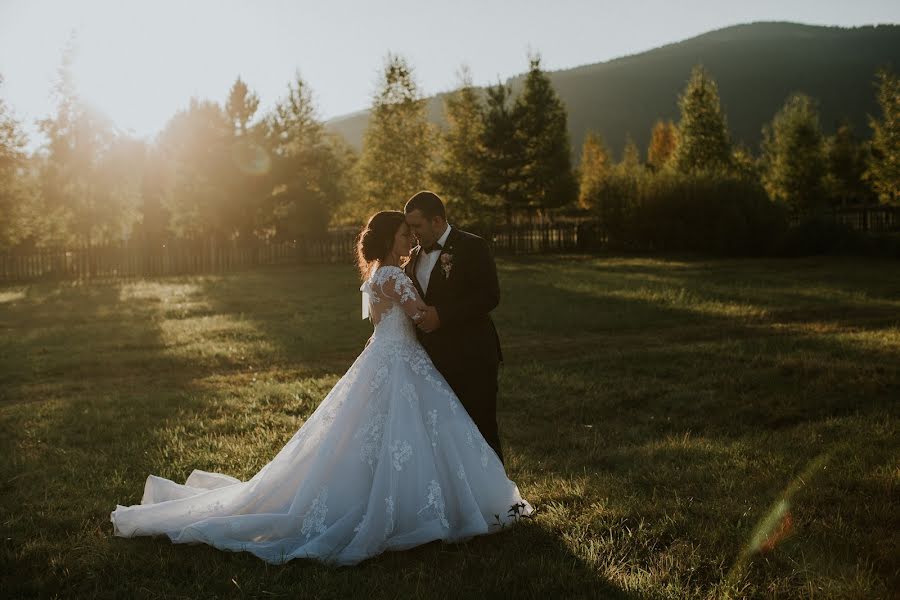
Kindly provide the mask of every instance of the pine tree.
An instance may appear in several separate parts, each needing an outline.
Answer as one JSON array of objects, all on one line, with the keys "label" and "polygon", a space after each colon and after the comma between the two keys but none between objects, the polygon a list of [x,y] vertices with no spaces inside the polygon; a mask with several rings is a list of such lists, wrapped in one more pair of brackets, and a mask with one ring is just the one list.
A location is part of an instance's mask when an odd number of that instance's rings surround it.
[{"label": "pine tree", "polygon": [[812,99],[802,93],[790,96],[783,107],[775,116],[771,124],[763,128],[763,155],[764,169],[763,182],[771,198],[785,203],[795,212],[805,214],[814,213],[824,205],[825,197],[823,182],[826,171],[824,139],[820,126],[818,114]]},{"label": "pine tree", "polygon": [[681,117],[678,127],[678,142],[673,159],[676,169],[685,173],[696,171],[727,169],[731,167],[731,144],[724,113],[721,107],[717,85],[706,70],[701,66],[696,66],[692,71],[691,76],[683,93],[679,99]]},{"label": "pine tree", "polygon": [[759,183],[761,180],[761,170],[760,162],[743,144],[739,144],[734,147],[732,154],[732,165],[731,174],[738,179],[748,183],[752,182]]},{"label": "pine tree", "polygon": [[252,119],[258,108],[259,104],[259,99],[257,95],[249,90],[248,86],[238,77],[229,92],[229,96],[225,107],[226,113],[234,127],[236,135],[246,135],[248,122]]},{"label": "pine tree", "polygon": [[482,145],[484,133],[484,109],[477,90],[473,86],[469,70],[463,66],[459,74],[459,88],[444,98],[444,110],[447,126],[440,136],[440,150],[432,172],[432,178],[439,193],[445,201],[451,218],[460,223],[471,224],[490,222],[493,215],[487,198],[480,190],[482,161],[484,156]]},{"label": "pine tree", "polygon": [[139,212],[141,216],[140,222],[136,224],[135,237],[138,242],[149,248],[159,248],[164,244],[165,240],[171,237],[168,227],[170,219],[170,215],[164,204],[165,197],[168,184],[167,177],[167,162],[164,155],[159,146],[154,145],[147,147],[142,170],[144,176],[141,183]]},{"label": "pine tree", "polygon": [[323,124],[317,116],[310,89],[297,73],[294,80],[289,84],[287,96],[277,102],[272,112],[266,117],[267,143],[273,156],[272,192],[268,199],[263,217],[264,223],[271,228],[274,236],[280,239],[295,239],[299,236],[315,236],[324,233],[333,214],[346,198],[345,165],[341,164],[329,137],[325,133]]},{"label": "pine tree", "polygon": [[641,160],[641,153],[629,133],[626,138],[621,161],[613,165],[601,189],[595,209],[607,244],[613,247],[622,247],[627,241],[629,236],[628,232],[633,211],[638,194],[646,169]]},{"label": "pine tree", "polygon": [[427,176],[431,159],[431,128],[426,118],[425,103],[415,82],[412,69],[405,59],[396,55],[387,55],[381,82],[374,98],[369,124],[364,136],[363,150],[359,165],[365,199],[355,207],[359,220],[363,220],[373,212],[389,206],[399,206],[415,192],[427,187]]},{"label": "pine tree", "polygon": [[825,149],[827,168],[825,184],[829,196],[834,204],[842,206],[867,203],[874,194],[864,178],[866,169],[866,152],[862,143],[855,135],[849,122],[845,120],[839,125],[835,134],[826,140]]},{"label": "pine tree", "polygon": [[260,212],[272,185],[270,175],[271,157],[264,147],[266,134],[264,121],[250,125],[258,110],[259,98],[239,76],[230,89],[224,111],[231,127],[228,135],[233,168],[221,174],[227,182],[223,204],[229,229],[236,233],[240,243],[252,244],[256,237],[255,231],[264,219]]},{"label": "pine tree", "polygon": [[541,68],[539,55],[530,58],[530,68],[525,80],[522,92],[516,99],[513,111],[519,137],[524,151],[524,167],[522,173],[522,190],[528,205],[541,211],[571,204],[576,200],[578,193],[577,183],[571,166],[571,149],[567,126],[567,113],[549,78]]},{"label": "pine tree", "polygon": [[124,170],[118,169],[117,153],[128,152],[130,141],[117,135],[112,123],[106,116],[87,106],[78,97],[71,72],[71,66],[75,53],[74,39],[65,50],[53,92],[57,102],[56,113],[39,121],[39,127],[47,138],[46,153],[42,156],[41,177],[41,195],[43,220],[58,242],[102,243],[120,240],[128,236],[138,216],[137,210],[140,176],[139,169]]},{"label": "pine tree", "polygon": [[230,180],[235,170],[230,148],[233,132],[233,125],[223,109],[215,102],[192,98],[187,109],[180,111],[170,119],[158,137],[158,151],[165,161],[164,173],[165,185],[162,204],[169,217],[168,229],[178,238],[195,239],[212,237],[222,241],[233,240],[237,234],[229,206],[231,199]]},{"label": "pine tree", "polygon": [[[52,90],[56,105],[56,113],[38,121],[38,127],[47,139],[40,166],[41,196],[45,218],[45,230],[53,230],[51,236],[59,242],[70,243],[76,241],[76,234],[72,229],[78,200],[73,192],[78,183],[72,181],[77,175],[76,127],[79,111],[79,102],[71,70],[75,55],[75,41],[73,36],[67,42]],[[82,151],[82,156],[88,155]]]},{"label": "pine tree", "polygon": [[583,144],[579,169],[580,173],[579,184],[579,204],[582,208],[593,209],[598,208],[604,187],[609,177],[612,167],[609,152],[599,134],[589,131],[586,136]]},{"label": "pine tree", "polygon": [[[27,164],[27,156],[25,149],[27,138],[18,120],[11,114],[4,100],[0,97],[0,249],[8,248],[17,244],[30,235],[28,223],[32,215],[31,199],[23,172]],[[0,75],[0,86],[4,78]]]},{"label": "pine tree", "polygon": [[488,86],[485,111],[483,117],[482,144],[483,154],[479,190],[503,207],[507,224],[511,224],[514,211],[526,205],[522,182],[525,165],[525,153],[520,138],[517,134],[517,122],[510,104],[511,91],[508,85],[498,82],[497,86]]},{"label": "pine tree", "polygon": [[882,114],[880,119],[870,117],[870,125],[873,131],[872,146],[872,156],[866,175],[882,202],[895,205],[900,204],[900,80],[896,74],[887,70],[881,70],[877,76],[877,98]]},{"label": "pine tree", "polygon": [[651,139],[647,154],[647,163],[656,171],[661,170],[668,162],[674,154],[677,146],[677,129],[675,125],[672,121],[668,121],[658,120],[652,129]]},{"label": "pine tree", "polygon": [[635,173],[642,168],[640,151],[629,133],[626,137],[626,142],[623,151],[623,155],[619,166],[624,172],[631,173]]}]

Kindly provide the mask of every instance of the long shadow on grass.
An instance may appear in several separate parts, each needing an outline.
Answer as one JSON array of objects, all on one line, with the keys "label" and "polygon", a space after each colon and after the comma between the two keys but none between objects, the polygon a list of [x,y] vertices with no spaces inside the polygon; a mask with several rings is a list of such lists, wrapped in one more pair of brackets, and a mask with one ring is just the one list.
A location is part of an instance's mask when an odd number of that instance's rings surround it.
[{"label": "long shadow on grass", "polygon": [[212,312],[250,323],[258,338],[267,342],[266,351],[252,358],[259,363],[279,366],[305,373],[317,374],[345,371],[363,347],[366,339],[371,333],[371,323],[360,320],[360,303],[359,282],[352,268],[344,265],[300,265],[264,268],[257,271],[232,273],[213,279],[206,279],[196,293]]},{"label": "long shadow on grass", "polygon": [[[526,493],[531,484],[542,490],[541,500],[577,512],[577,506],[605,503],[602,522],[616,523],[618,519],[653,523],[652,543],[659,552],[687,540],[700,541],[727,556],[736,556],[759,516],[759,503],[769,504],[805,465],[838,444],[859,444],[843,450],[842,461],[863,451],[869,455],[864,470],[884,467],[884,456],[870,450],[890,446],[889,427],[854,442],[843,438],[858,433],[849,422],[876,422],[897,417],[892,401],[900,389],[900,369],[893,346],[857,343],[852,337],[811,333],[808,329],[765,318],[746,319],[699,312],[688,306],[637,298],[626,300],[603,292],[578,292],[530,279],[528,301],[558,309],[520,308],[522,331],[505,344],[507,363],[502,379],[501,427]],[[883,576],[890,575],[890,564],[872,540],[857,545],[858,554],[872,558]],[[866,307],[839,306],[841,324],[864,331],[881,328],[869,321],[861,328],[856,320]],[[637,560],[653,560],[636,548]],[[543,488],[548,477],[559,484]],[[891,326],[885,314],[881,327]],[[875,531],[880,524],[865,520]]]},{"label": "long shadow on grass", "polygon": [[[73,583],[96,565],[65,553],[71,548],[90,547],[96,538],[110,535],[109,513],[117,503],[129,504],[138,500],[155,451],[155,431],[186,410],[203,411],[204,401],[189,393],[195,380],[216,371],[216,363],[171,354],[179,349],[160,330],[161,308],[159,298],[133,296],[123,300],[123,290],[130,282],[92,282],[89,286],[66,282],[31,284],[23,295],[4,305],[0,320],[5,335],[0,342],[3,368],[0,372],[0,453],[5,457],[0,466],[0,509],[7,539],[2,558],[16,566],[4,569],[3,589],[20,591],[11,595],[49,595],[67,593]],[[165,284],[182,285],[175,278]],[[58,558],[64,546],[65,559]]]},{"label": "long shadow on grass", "polygon": [[[447,544],[436,542],[401,552],[387,552],[353,567],[330,567],[313,561],[295,560],[280,566],[268,566],[249,554],[223,552],[203,545],[174,546],[165,539],[116,540],[115,544],[124,552],[117,564],[102,565],[103,577],[111,581],[127,580],[127,590],[154,589],[161,595],[177,591],[193,597],[233,593],[232,581],[238,581],[244,594],[273,596],[305,594],[319,598],[343,598],[364,596],[368,598],[577,598],[638,598],[607,580],[562,542],[559,535],[533,523],[523,523],[504,532],[474,538],[463,544]],[[152,568],[138,567],[136,573],[131,567],[141,556],[154,556]]]},{"label": "long shadow on grass", "polygon": [[[178,386],[217,371],[222,366],[221,362],[177,356],[174,352],[187,343],[174,343],[163,336],[161,325],[167,318],[162,299],[152,296],[123,298],[123,289],[136,284],[129,282],[95,282],[88,284],[64,282],[32,284],[25,297],[5,304],[0,324],[9,334],[0,343],[0,357],[3,367],[0,371],[0,398],[15,402],[48,399],[44,394],[29,394],[32,390],[58,392],[55,398],[70,392],[118,392],[138,386],[157,385]],[[191,282],[173,278],[160,281],[161,286],[189,286]]]},{"label": "long shadow on grass", "polygon": [[507,259],[500,265],[501,273],[518,275],[516,282],[526,289],[533,282],[548,284],[567,279],[569,285],[591,286],[598,290],[614,289],[619,291],[675,289],[706,300],[746,305],[769,312],[769,317],[805,321],[826,315],[838,321],[850,310],[857,319],[871,316],[896,317],[900,308],[900,265],[895,261],[865,261],[836,259],[760,260],[654,259],[576,256],[572,257],[548,257],[537,263],[529,259]]},{"label": "long shadow on grass", "polygon": [[[620,437],[617,432],[644,426],[649,435],[672,435],[688,430],[699,434],[740,438],[751,432],[773,432],[842,416],[884,413],[900,389],[900,363],[892,346],[861,345],[850,338],[787,329],[772,321],[736,319],[666,304],[581,293],[533,283],[528,288],[541,305],[567,308],[554,314],[526,307],[519,311],[522,329],[505,346],[507,364],[502,379],[501,420],[520,418],[536,436],[522,451],[535,451],[534,459],[547,459],[538,446],[556,443],[565,432],[557,429],[552,436],[537,434],[541,427],[555,428],[563,425],[578,435],[584,425],[614,441]],[[844,319],[854,323],[854,311],[847,309]],[[630,315],[624,326],[615,315]],[[581,469],[577,460],[569,465]]]}]

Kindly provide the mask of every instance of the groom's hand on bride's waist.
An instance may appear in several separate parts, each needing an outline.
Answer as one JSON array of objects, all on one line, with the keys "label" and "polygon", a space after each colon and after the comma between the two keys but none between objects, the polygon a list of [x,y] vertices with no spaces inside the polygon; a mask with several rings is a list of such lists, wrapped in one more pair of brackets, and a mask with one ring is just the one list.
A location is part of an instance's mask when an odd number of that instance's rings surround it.
[{"label": "groom's hand on bride's waist", "polygon": [[428,306],[421,314],[421,319],[419,319],[417,325],[419,329],[426,333],[432,332],[440,327],[440,319],[436,309],[432,306]]}]

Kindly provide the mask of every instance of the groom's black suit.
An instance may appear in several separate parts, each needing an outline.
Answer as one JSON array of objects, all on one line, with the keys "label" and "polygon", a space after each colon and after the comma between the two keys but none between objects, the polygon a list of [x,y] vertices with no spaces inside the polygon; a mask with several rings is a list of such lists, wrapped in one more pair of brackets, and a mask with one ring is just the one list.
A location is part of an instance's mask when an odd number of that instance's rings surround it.
[{"label": "groom's black suit", "polygon": [[452,227],[429,279],[427,293],[424,293],[416,275],[416,266],[423,252],[419,246],[413,249],[406,271],[415,284],[425,303],[436,308],[440,321],[440,328],[430,333],[418,332],[418,337],[435,365],[452,388],[488,443],[503,462],[496,417],[498,367],[502,360],[499,338],[489,314],[499,303],[500,293],[495,264],[487,242],[477,236]]}]

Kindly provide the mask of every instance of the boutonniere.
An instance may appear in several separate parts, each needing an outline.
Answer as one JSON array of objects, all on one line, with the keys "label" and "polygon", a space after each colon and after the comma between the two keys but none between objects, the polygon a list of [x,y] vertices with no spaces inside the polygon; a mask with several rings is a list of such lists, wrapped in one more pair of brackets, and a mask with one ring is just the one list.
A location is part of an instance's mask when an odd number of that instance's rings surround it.
[{"label": "boutonniere", "polygon": [[445,278],[449,278],[450,273],[452,269],[453,263],[453,259],[452,248],[447,248],[447,252],[441,254],[439,259],[441,264],[441,268],[444,274]]}]

